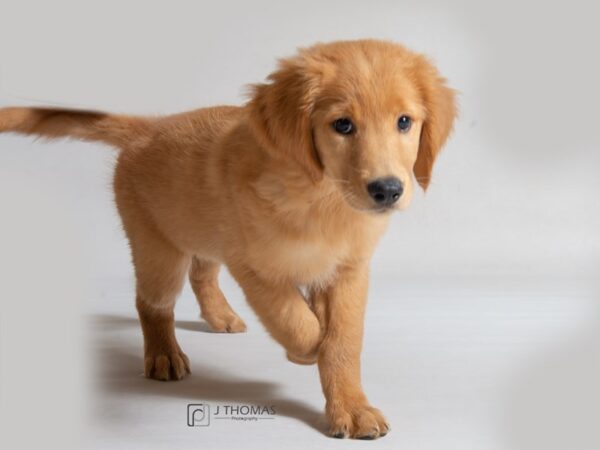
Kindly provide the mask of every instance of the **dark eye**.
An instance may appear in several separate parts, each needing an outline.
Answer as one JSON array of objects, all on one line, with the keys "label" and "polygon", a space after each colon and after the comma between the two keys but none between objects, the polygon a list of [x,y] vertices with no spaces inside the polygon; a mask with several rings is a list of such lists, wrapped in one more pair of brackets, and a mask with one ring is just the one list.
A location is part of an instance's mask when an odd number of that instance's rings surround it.
[{"label": "dark eye", "polygon": [[351,134],[354,130],[354,126],[351,120],[347,118],[341,118],[336,120],[335,120],[332,125],[335,131],[338,133],[346,135]]},{"label": "dark eye", "polygon": [[398,120],[398,124],[397,122],[398,129],[402,132],[406,132],[410,129],[412,124],[412,120],[410,117],[403,115]]}]

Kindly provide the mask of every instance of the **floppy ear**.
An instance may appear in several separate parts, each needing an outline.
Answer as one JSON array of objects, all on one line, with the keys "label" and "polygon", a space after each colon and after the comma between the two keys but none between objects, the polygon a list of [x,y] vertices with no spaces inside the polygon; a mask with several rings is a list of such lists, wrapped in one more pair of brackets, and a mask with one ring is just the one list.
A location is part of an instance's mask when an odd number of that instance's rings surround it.
[{"label": "floppy ear", "polygon": [[457,112],[455,100],[455,91],[446,85],[446,80],[442,78],[432,64],[423,59],[416,75],[420,84],[425,108],[425,119],[422,128],[417,159],[413,170],[417,181],[425,191],[430,182],[434,162],[452,129]]},{"label": "floppy ear", "polygon": [[268,77],[269,83],[265,84],[258,84],[251,87],[253,96],[248,105],[250,110],[250,120],[253,131],[263,145],[274,154],[292,159],[297,162],[313,181],[319,181],[323,175],[323,169],[316,150],[313,139],[311,115],[320,89],[320,78],[316,70],[311,72],[308,62],[301,57],[279,61],[279,69]]}]

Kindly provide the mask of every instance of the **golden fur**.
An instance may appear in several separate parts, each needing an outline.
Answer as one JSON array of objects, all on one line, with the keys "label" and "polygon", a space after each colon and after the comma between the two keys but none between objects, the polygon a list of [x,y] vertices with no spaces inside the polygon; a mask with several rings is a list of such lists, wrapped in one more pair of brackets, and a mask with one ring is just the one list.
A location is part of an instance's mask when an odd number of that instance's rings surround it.
[{"label": "golden fur", "polygon": [[[242,107],[220,106],[157,118],[127,117],[102,113],[40,108],[7,108],[0,110],[0,130],[55,138],[65,136],[111,144],[120,150],[114,181],[116,201],[131,248],[137,283],[137,305],[145,341],[145,376],[161,380],[178,380],[190,372],[189,362],[175,339],[173,308],[187,273],[200,305],[203,317],[215,331],[244,332],[245,324],[230,307],[219,288],[217,278],[220,264],[225,264],[244,291],[248,301],[272,336],[286,349],[289,360],[301,363],[318,362],[331,434],[338,437],[374,438],[386,434],[389,426],[380,411],[370,406],[360,384],[360,357],[368,279],[368,265],[376,243],[387,226],[390,210],[407,207],[413,192],[413,176],[424,189],[429,185],[433,163],[451,130],[455,115],[454,94],[427,59],[389,41],[362,40],[317,44],[282,62],[266,83],[252,86],[250,101]],[[393,175],[403,182],[404,192],[393,208],[383,211],[374,207],[365,187],[370,180]],[[332,122],[341,117],[352,118],[357,132],[347,136],[334,132]],[[414,119],[411,130],[401,134],[395,124],[402,113]],[[305,299],[300,290],[303,285],[309,292]]]}]

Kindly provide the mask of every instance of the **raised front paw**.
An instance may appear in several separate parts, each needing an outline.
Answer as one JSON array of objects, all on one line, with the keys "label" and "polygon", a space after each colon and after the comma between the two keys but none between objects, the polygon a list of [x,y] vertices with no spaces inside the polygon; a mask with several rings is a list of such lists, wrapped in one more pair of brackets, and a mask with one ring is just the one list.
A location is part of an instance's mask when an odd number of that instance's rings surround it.
[{"label": "raised front paw", "polygon": [[287,351],[286,356],[289,361],[301,365],[312,365],[317,363],[318,357],[318,353],[314,352],[308,355],[295,355]]},{"label": "raised front paw", "polygon": [[174,381],[179,380],[191,373],[189,359],[184,353],[179,350],[168,353],[146,354],[144,363],[144,373],[145,377],[162,381]]},{"label": "raised front paw", "polygon": [[332,437],[339,438],[344,438],[365,439],[370,440],[385,436],[390,430],[390,426],[381,411],[365,403],[353,404],[344,403],[334,406],[328,406],[326,412],[330,426],[329,433]]}]

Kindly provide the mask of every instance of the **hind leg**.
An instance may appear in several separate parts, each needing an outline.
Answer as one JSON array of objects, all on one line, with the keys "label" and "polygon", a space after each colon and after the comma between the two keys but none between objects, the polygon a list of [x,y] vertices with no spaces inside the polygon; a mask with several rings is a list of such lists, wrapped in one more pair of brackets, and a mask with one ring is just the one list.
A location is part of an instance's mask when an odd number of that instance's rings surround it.
[{"label": "hind leg", "polygon": [[136,306],[138,311],[144,338],[144,373],[146,377],[164,381],[181,379],[190,373],[189,361],[176,340],[174,321],[174,308],[176,299],[182,288],[184,279],[189,266],[189,257],[178,250],[148,226],[138,224],[133,229],[130,222],[126,228],[130,240],[136,276]]},{"label": "hind leg", "polygon": [[226,332],[233,333],[246,331],[246,326],[242,319],[233,311],[220,289],[218,283],[219,264],[215,262],[200,259],[193,256],[189,276],[190,282],[200,307],[201,311],[201,317],[210,325],[211,329],[217,332]]}]

